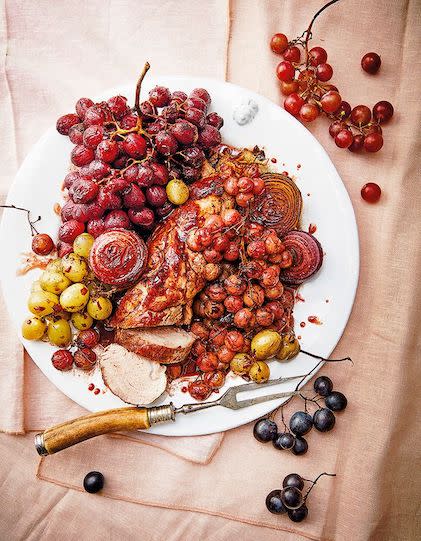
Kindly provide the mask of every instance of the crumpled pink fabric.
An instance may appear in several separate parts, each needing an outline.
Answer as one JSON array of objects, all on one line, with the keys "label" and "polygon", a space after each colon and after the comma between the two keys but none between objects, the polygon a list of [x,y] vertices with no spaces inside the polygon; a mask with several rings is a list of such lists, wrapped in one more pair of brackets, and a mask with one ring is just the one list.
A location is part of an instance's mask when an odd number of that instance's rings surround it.
[{"label": "crumpled pink fabric", "polygon": [[[338,415],[335,429],[328,434],[309,433],[309,453],[300,458],[254,441],[250,425],[228,432],[212,460],[206,466],[191,463],[161,449],[108,437],[100,438],[39,461],[32,447],[32,436],[0,435],[0,481],[1,485],[0,532],[8,539],[90,539],[95,538],[142,539],[271,540],[410,541],[420,538],[421,530],[417,514],[420,489],[418,430],[421,417],[415,401],[420,393],[418,362],[421,351],[419,335],[420,286],[419,215],[421,204],[419,153],[420,102],[416,90],[419,85],[421,39],[419,31],[420,3],[416,0],[339,1],[318,19],[313,29],[313,44],[326,47],[335,72],[332,81],[352,105],[389,100],[396,106],[395,118],[384,128],[385,146],[377,155],[355,155],[334,146],[325,118],[308,126],[329,153],[350,194],[357,216],[361,247],[361,277],[353,312],[335,356],[351,355],[355,365],[330,365],[322,369],[349,398],[348,410]],[[262,0],[141,2],[73,2],[65,7],[60,3],[27,1],[1,3],[1,112],[2,154],[3,194],[24,154],[61,110],[72,107],[75,86],[91,94],[128,79],[128,74],[143,63],[145,50],[161,73],[191,73],[227,79],[281,102],[274,70],[278,60],[267,46],[273,32],[282,31],[292,38],[301,33],[323,2],[316,0]],[[298,524],[267,512],[264,501],[268,491],[280,487],[284,475],[295,471],[312,480],[322,471],[337,473],[335,478],[322,478],[309,497],[309,518]],[[11,331],[5,330],[1,358],[2,396],[8,393],[10,365],[23,360],[15,355]],[[101,494],[89,495],[82,492],[82,478],[89,469],[101,469],[107,481]],[[373,50],[382,55],[382,69],[375,77],[363,73],[359,65],[363,53]],[[383,197],[376,206],[361,201],[360,187],[369,180],[382,186]],[[293,400],[285,411],[286,418],[301,406]],[[0,413],[14,403],[0,395]],[[45,393],[56,392],[47,383]]]}]

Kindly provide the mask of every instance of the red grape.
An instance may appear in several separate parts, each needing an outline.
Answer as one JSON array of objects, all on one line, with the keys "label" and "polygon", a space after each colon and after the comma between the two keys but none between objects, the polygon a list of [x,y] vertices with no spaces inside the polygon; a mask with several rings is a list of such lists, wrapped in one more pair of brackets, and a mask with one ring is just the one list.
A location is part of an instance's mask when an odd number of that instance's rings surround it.
[{"label": "red grape", "polygon": [[103,218],[98,218],[100,219],[94,219],[90,220],[87,224],[87,232],[96,238],[98,236],[104,232],[105,232],[105,223]]},{"label": "red grape", "polygon": [[200,129],[201,129],[205,126],[206,118],[205,113],[199,109],[195,108],[187,108],[185,112],[184,118],[188,121],[195,125]]},{"label": "red grape", "polygon": [[333,74],[333,69],[330,64],[324,63],[322,63],[317,66],[316,71],[316,76],[318,80],[325,82],[331,79],[331,78]]},{"label": "red grape", "polygon": [[[101,187],[99,191],[97,199],[97,203],[105,210],[109,210],[121,208],[122,204],[121,198],[118,194],[114,193],[105,187]],[[92,216],[88,219],[93,218]]]},{"label": "red grape", "polygon": [[304,104],[304,101],[296,92],[292,93],[288,96],[287,97],[284,102],[284,107],[286,111],[295,116],[299,114],[301,108]]},{"label": "red grape", "polygon": [[187,100],[187,94],[181,91],[174,91],[171,96],[171,100],[180,103],[182,103]]},{"label": "red grape", "polygon": [[349,103],[345,101],[342,101],[339,108],[335,111],[335,116],[341,119],[348,118],[351,113],[351,107]]},{"label": "red grape", "polygon": [[354,135],[352,144],[347,148],[352,152],[357,152],[361,150],[364,146],[364,142],[365,138],[364,135],[359,134],[355,135]]},{"label": "red grape", "polygon": [[295,69],[291,62],[287,61],[284,61],[279,63],[276,69],[276,73],[279,80],[286,82],[290,82],[294,79],[295,73]]},{"label": "red grape", "polygon": [[295,46],[291,46],[286,49],[283,54],[283,58],[288,61],[293,63],[297,63],[300,61],[301,53],[299,48]]},{"label": "red grape", "polygon": [[361,190],[361,197],[366,201],[370,203],[375,203],[380,199],[381,195],[381,188],[375,183],[371,183],[371,182],[364,185]]},{"label": "red grape", "polygon": [[348,129],[343,129],[339,131],[335,137],[335,143],[338,147],[343,148],[347,148],[351,145],[353,141],[353,137],[352,132]]},{"label": "red grape", "polygon": [[73,219],[63,223],[60,227],[58,236],[60,241],[71,244],[78,235],[82,234],[85,230],[85,224]]},{"label": "red grape", "polygon": [[222,128],[224,122],[223,118],[219,116],[216,112],[212,112],[208,114],[206,118],[206,122],[210,125],[211,125],[218,129],[218,130]]},{"label": "red grape", "polygon": [[100,125],[104,124],[105,120],[105,116],[103,108],[98,105],[93,105],[85,111],[84,122],[85,126]]},{"label": "red grape", "polygon": [[128,209],[128,215],[131,221],[135,224],[146,228],[150,228],[154,224],[155,218],[154,212],[148,208],[144,208],[140,210]]},{"label": "red grape", "polygon": [[99,191],[99,187],[94,181],[87,179],[80,179],[73,182],[73,183],[69,190],[69,194],[75,203],[87,203],[95,199]]},{"label": "red grape", "polygon": [[71,172],[67,174],[65,178],[64,177],[63,186],[68,189],[69,189],[73,183],[74,182],[80,178],[80,173],[77,171],[71,171]]},{"label": "red grape", "polygon": [[156,176],[155,178],[152,168],[146,164],[139,164],[137,170],[138,168],[137,179],[137,184],[141,187],[148,187],[155,183]]},{"label": "red grape", "polygon": [[138,159],[144,157],[146,153],[146,140],[140,135],[136,133],[131,133],[126,136],[122,146],[126,154],[132,158]]},{"label": "red grape", "polygon": [[368,152],[376,152],[380,150],[382,148],[383,144],[383,138],[381,134],[379,133],[371,133],[365,137],[364,145],[364,149]]},{"label": "red grape", "polygon": [[210,95],[206,89],[202,88],[196,88],[191,92],[190,97],[190,98],[197,97],[203,100],[209,108],[210,102],[211,104],[211,99]]},{"label": "red grape", "polygon": [[168,88],[161,86],[155,86],[149,93],[149,100],[154,106],[158,107],[162,107],[167,106],[171,98],[171,94]]},{"label": "red grape", "polygon": [[305,122],[310,122],[315,120],[319,114],[319,110],[317,106],[313,104],[308,103],[304,103],[301,108],[299,112],[300,119]]},{"label": "red grape", "polygon": [[177,139],[168,131],[161,130],[163,131],[158,132],[155,138],[155,144],[156,148],[159,152],[165,156],[168,156],[176,153],[178,149]]},{"label": "red grape", "polygon": [[75,107],[77,115],[79,116],[81,120],[84,120],[85,114],[87,109],[94,105],[94,103],[91,99],[87,98],[80,98],[76,103]]},{"label": "red grape", "polygon": [[294,80],[290,82],[281,81],[281,93],[287,96],[298,92],[299,88],[299,84],[297,80]]},{"label": "red grape", "polygon": [[136,209],[138,210],[144,207],[146,199],[144,194],[140,187],[136,184],[131,184],[129,190],[124,194],[123,201],[125,207]]},{"label": "red grape", "polygon": [[74,358],[71,352],[67,350],[62,349],[54,352],[51,359],[53,365],[57,370],[64,371],[68,371],[72,369]]},{"label": "red grape", "polygon": [[54,248],[54,242],[48,234],[37,234],[33,237],[31,246],[33,252],[38,255],[43,256],[48,255]]},{"label": "red grape", "polygon": [[166,185],[168,182],[169,177],[168,176],[168,171],[165,165],[154,162],[150,163],[150,167],[152,170],[153,174],[153,178],[154,184],[161,185]]},{"label": "red grape", "polygon": [[89,173],[92,178],[98,180],[100,180],[109,175],[111,170],[109,164],[106,163],[100,160],[93,160],[89,165]]},{"label": "red grape", "polygon": [[373,74],[377,73],[377,72],[380,68],[381,64],[381,60],[380,56],[376,53],[372,52],[369,52],[364,55],[361,61],[361,63],[362,69],[368,73]]},{"label": "red grape", "polygon": [[80,123],[72,126],[69,131],[68,135],[71,142],[76,145],[84,143],[83,142],[84,127],[82,123]]},{"label": "red grape", "polygon": [[363,126],[369,123],[371,119],[371,111],[367,106],[363,105],[358,105],[352,109],[350,117],[351,121],[356,125]]},{"label": "red grape", "polygon": [[66,114],[68,115],[64,115],[57,120],[56,127],[57,131],[62,135],[68,135],[71,127],[79,123],[80,123],[80,118],[75,114]]},{"label": "red grape", "polygon": [[182,152],[181,155],[186,164],[192,167],[198,167],[202,166],[206,158],[203,150],[196,146],[186,147]]},{"label": "red grape", "polygon": [[160,207],[164,205],[167,200],[166,190],[162,186],[154,185],[147,188],[145,192],[146,198],[149,204],[155,207]]},{"label": "red grape", "polygon": [[94,153],[93,149],[86,147],[82,145],[76,145],[73,149],[71,153],[71,160],[73,164],[79,167],[86,165],[91,162],[94,158]]},{"label": "red grape", "polygon": [[127,104],[127,98],[120,95],[112,97],[106,102],[109,108],[116,119],[119,119],[126,115],[129,112]]},{"label": "red grape", "polygon": [[380,123],[386,122],[392,118],[394,111],[394,109],[391,103],[387,101],[380,101],[374,105],[373,110],[373,116],[376,121]]},{"label": "red grape", "polygon": [[346,129],[346,124],[340,120],[336,120],[330,125],[329,130],[330,135],[334,138],[341,130]]},{"label": "red grape", "polygon": [[98,159],[104,162],[109,163],[113,162],[117,157],[119,153],[119,148],[117,142],[108,139],[100,142],[97,147],[95,154]]},{"label": "red grape", "polygon": [[183,119],[178,119],[174,125],[171,129],[171,132],[177,140],[181,144],[189,145],[196,142],[198,138],[198,131],[197,127],[193,124]]},{"label": "red grape", "polygon": [[275,33],[271,39],[270,44],[271,49],[274,53],[278,54],[282,54],[288,46],[288,39],[284,34],[280,33]]},{"label": "red grape", "polygon": [[218,367],[219,361],[215,353],[211,352],[207,352],[197,358],[196,363],[199,369],[204,372],[210,372],[214,370]]},{"label": "red grape", "polygon": [[221,135],[218,129],[213,126],[208,124],[204,126],[204,128],[200,131],[199,135],[198,142],[201,146],[208,149],[217,145],[221,143]]},{"label": "red grape", "polygon": [[206,112],[207,108],[207,105],[204,100],[196,96],[194,96],[187,99],[185,105],[187,107],[196,108]]},{"label": "red grape", "polygon": [[120,123],[121,128],[127,130],[136,127],[139,119],[138,118],[134,113],[130,113],[126,115],[121,119],[119,125]]},{"label": "red grape", "polygon": [[317,46],[318,47],[313,47],[309,52],[310,64],[315,67],[321,64],[322,64],[326,63],[328,55],[325,49]]},{"label": "red grape", "polygon": [[61,241],[60,240],[57,244],[57,253],[59,258],[61,258],[68,254],[73,252],[73,244],[66,243]]},{"label": "red grape", "polygon": [[128,215],[125,211],[121,210],[113,210],[105,217],[104,222],[105,229],[108,230],[120,228],[125,229],[131,229],[131,223]]},{"label": "red grape", "polygon": [[338,110],[341,105],[342,100],[340,94],[335,91],[329,91],[323,95],[320,101],[323,110],[328,113],[332,113]]}]

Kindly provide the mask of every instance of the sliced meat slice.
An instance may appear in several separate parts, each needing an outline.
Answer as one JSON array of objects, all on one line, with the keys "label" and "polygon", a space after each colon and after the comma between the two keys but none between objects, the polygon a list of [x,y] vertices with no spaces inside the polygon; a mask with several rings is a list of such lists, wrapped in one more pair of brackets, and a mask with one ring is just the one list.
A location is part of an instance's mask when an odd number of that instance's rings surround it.
[{"label": "sliced meat slice", "polygon": [[178,363],[184,361],[187,357],[196,338],[193,334],[177,327],[169,326],[165,327],[161,327],[141,329],[116,329],[115,341],[123,346],[127,349],[151,360],[164,364]]},{"label": "sliced meat slice", "polygon": [[135,405],[145,405],[149,404],[158,398],[165,391],[167,382],[166,372],[166,368],[141,356],[129,351],[120,345],[114,343],[104,348],[101,346],[95,348],[98,358],[103,380],[106,386],[117,396],[127,403]]}]

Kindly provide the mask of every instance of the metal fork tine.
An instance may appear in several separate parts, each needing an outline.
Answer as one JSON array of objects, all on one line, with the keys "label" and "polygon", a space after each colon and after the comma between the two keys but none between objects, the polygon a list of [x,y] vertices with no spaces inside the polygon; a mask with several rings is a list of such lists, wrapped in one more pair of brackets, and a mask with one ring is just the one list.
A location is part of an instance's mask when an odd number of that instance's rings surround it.
[{"label": "metal fork tine", "polygon": [[264,388],[268,386],[274,385],[286,382],[305,377],[307,375],[299,375],[295,376],[282,377],[273,380],[269,380],[264,383],[247,383],[232,387],[231,389],[235,389],[238,392],[243,392],[241,389],[244,388],[244,393],[246,391]]},{"label": "metal fork tine", "polygon": [[269,395],[260,396],[250,399],[242,400],[240,401],[236,400],[235,403],[231,405],[232,409],[239,409],[247,407],[261,403],[270,401],[276,399],[293,396],[298,394],[302,391],[294,391],[290,392],[285,392],[277,393]]}]

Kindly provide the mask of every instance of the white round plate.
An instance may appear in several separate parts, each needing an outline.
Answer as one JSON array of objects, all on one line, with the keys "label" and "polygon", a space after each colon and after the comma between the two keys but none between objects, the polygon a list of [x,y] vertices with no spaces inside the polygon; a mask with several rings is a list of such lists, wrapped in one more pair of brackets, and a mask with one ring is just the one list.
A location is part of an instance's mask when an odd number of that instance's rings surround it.
[{"label": "white round plate", "polygon": [[[306,302],[297,301],[295,308],[296,334],[301,336],[302,349],[327,357],[332,351],[342,335],[351,311],[357,287],[359,267],[359,253],[357,227],[351,202],[342,181],[325,151],[309,131],[283,109],[267,99],[246,89],[231,84],[210,79],[183,77],[151,77],[147,75],[142,90],[142,97],[156,84],[166,85],[172,90],[190,91],[196,87],[207,87],[212,97],[212,108],[224,118],[223,141],[238,147],[253,147],[257,145],[264,149],[268,158],[276,158],[278,171],[286,170],[295,178],[303,197],[302,229],[307,230],[310,223],[317,226],[316,236],[322,244],[325,256],[322,268],[316,276],[300,288],[300,295]],[[9,192],[8,203],[31,209],[34,215],[42,215],[39,230],[56,238],[60,219],[53,213],[53,204],[60,200],[60,186],[69,166],[70,141],[51,128],[36,144],[23,163]],[[11,210],[4,210],[0,233],[2,252],[1,278],[5,300],[19,336],[21,323],[28,313],[26,305],[31,283],[41,271],[35,270],[22,277],[17,277],[16,272],[22,253],[30,250],[29,227],[24,213]],[[34,361],[53,384],[69,397],[91,412],[126,405],[104,387],[99,371],[89,376],[79,371],[63,374],[52,367],[50,359],[54,348],[46,343],[21,340]],[[178,415],[176,422],[153,426],[152,431],[158,434],[184,436],[207,434],[228,430],[251,421],[267,413],[283,401],[278,400],[235,411],[217,407],[186,416]],[[271,378],[308,373],[318,362],[304,354],[300,354],[288,363],[270,362]],[[233,119],[233,112],[239,103],[249,99],[255,100],[259,109],[253,121],[241,127]],[[132,103],[135,83],[106,91],[97,99],[106,99],[115,94],[126,95]],[[170,398],[176,406],[193,401],[180,387]],[[296,386],[295,382],[270,388],[270,392],[291,390]],[[87,389],[91,382],[106,392],[95,395]],[[321,325],[310,324],[307,318],[312,315],[320,318]],[[228,378],[227,386],[244,382],[239,377]],[[167,395],[159,404],[170,401]],[[299,325],[303,320],[306,324],[304,328]]]}]

